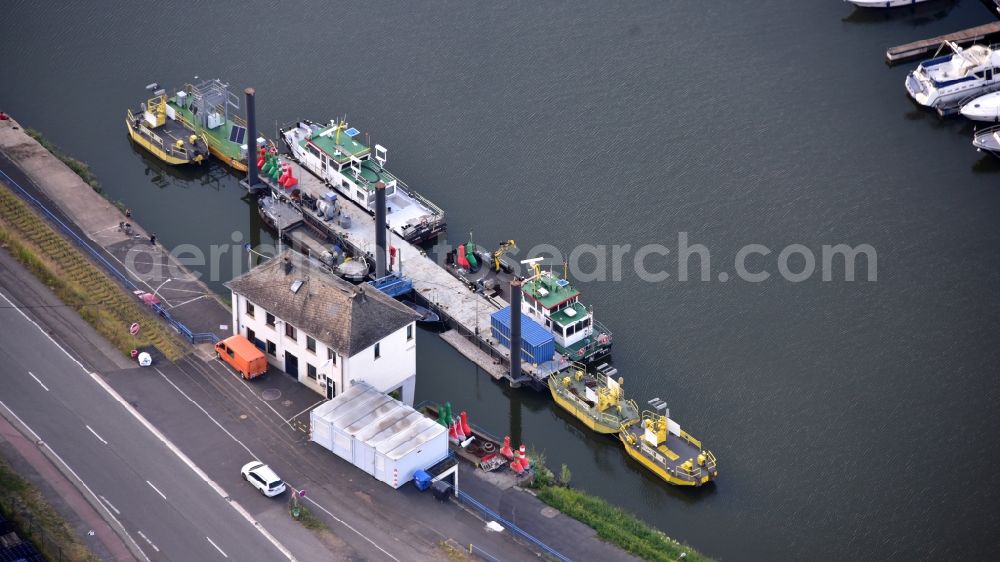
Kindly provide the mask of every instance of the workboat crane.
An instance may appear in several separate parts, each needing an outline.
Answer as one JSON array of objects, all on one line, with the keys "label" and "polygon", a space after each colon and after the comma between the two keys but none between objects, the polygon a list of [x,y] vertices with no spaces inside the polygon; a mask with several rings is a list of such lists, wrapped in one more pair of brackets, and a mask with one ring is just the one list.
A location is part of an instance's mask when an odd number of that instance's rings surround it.
[{"label": "workboat crane", "polygon": [[493,253],[493,271],[499,273],[503,267],[502,258],[509,250],[518,249],[514,240],[509,240],[505,242],[502,242],[499,246]]}]

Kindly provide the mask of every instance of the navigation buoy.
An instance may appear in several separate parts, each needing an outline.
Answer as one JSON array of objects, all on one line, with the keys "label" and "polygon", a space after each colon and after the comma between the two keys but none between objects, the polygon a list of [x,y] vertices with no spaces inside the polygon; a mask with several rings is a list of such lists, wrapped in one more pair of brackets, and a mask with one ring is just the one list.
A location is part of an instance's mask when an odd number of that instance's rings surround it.
[{"label": "navigation buoy", "polygon": [[278,180],[286,189],[290,189],[296,185],[297,185],[298,181],[294,176],[292,167],[290,163],[285,163],[286,171],[284,181]]},{"label": "navigation buoy", "polygon": [[514,454],[511,448],[511,440],[510,436],[505,436],[504,440],[503,445],[500,451],[501,454],[508,459],[514,459]]},{"label": "navigation buoy", "polygon": [[460,418],[463,431],[467,437],[472,436],[472,432],[471,428],[468,423],[467,418],[467,414],[465,410],[460,413]]},{"label": "navigation buoy", "polygon": [[280,175],[278,179],[279,185],[287,187],[285,184],[290,174],[291,170],[290,165],[283,162]]}]

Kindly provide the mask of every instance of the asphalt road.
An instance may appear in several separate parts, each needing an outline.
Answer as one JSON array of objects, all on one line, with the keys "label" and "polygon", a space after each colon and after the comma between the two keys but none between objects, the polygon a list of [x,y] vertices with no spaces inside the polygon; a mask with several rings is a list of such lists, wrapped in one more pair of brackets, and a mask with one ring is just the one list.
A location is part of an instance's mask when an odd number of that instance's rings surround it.
[{"label": "asphalt road", "polygon": [[286,555],[211,486],[201,478],[108,392],[91,375],[36,326],[0,297],[0,388],[0,407],[5,415],[14,414],[73,470],[116,516],[150,560],[287,560]]}]

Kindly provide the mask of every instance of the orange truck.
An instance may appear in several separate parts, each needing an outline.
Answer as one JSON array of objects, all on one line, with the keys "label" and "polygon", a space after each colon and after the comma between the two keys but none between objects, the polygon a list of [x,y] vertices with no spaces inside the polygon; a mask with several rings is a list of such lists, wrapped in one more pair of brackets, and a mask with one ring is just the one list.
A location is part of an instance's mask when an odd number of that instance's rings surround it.
[{"label": "orange truck", "polygon": [[241,374],[243,378],[249,380],[265,373],[267,369],[267,361],[265,355],[246,338],[241,335],[235,335],[216,343],[215,349],[220,359],[228,364]]}]

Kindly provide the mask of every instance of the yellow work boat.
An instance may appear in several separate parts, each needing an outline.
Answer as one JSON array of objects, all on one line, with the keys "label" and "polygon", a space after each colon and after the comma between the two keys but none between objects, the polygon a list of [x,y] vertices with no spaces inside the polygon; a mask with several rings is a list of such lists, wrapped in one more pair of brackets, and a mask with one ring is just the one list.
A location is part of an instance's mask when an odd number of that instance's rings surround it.
[{"label": "yellow work boat", "polygon": [[203,137],[193,133],[168,113],[167,98],[165,93],[161,93],[141,106],[138,114],[134,114],[131,109],[127,111],[126,126],[131,140],[138,144],[167,164],[178,165],[193,163],[201,163],[208,158],[209,152],[208,146]]},{"label": "yellow work boat", "polygon": [[572,414],[589,428],[597,433],[610,434],[618,432],[624,426],[630,426],[639,421],[639,410],[634,401],[625,399],[623,395],[623,379],[614,380],[613,375],[618,372],[604,363],[595,371],[588,372],[582,364],[575,364],[571,374],[565,376],[553,375],[549,377],[548,384],[552,397],[559,406]]},{"label": "yellow work boat", "polygon": [[666,404],[658,399],[649,401],[658,411],[643,411],[641,423],[621,427],[619,437],[629,455],[645,467],[670,484],[681,486],[701,486],[710,482],[718,476],[717,462],[713,453],[703,448],[701,442],[682,430],[678,424],[670,419]]}]

